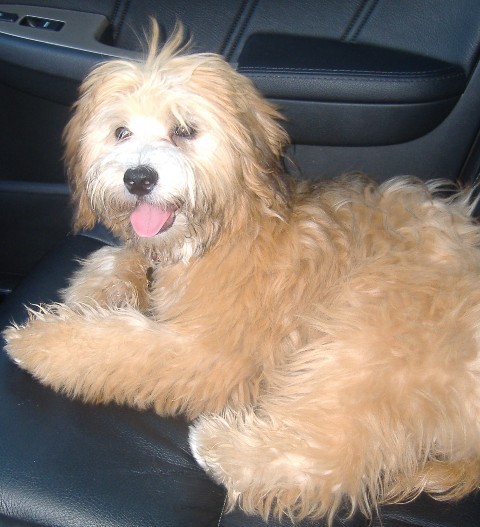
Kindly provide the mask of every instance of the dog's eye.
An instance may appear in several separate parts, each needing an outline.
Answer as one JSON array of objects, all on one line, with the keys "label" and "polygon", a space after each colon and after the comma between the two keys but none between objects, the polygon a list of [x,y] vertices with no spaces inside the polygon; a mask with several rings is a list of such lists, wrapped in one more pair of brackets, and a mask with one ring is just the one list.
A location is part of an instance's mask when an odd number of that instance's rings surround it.
[{"label": "dog's eye", "polygon": [[133,135],[131,131],[128,128],[124,127],[118,127],[115,131],[115,136],[117,141],[122,141],[126,139],[127,139]]},{"label": "dog's eye", "polygon": [[192,127],[187,125],[183,125],[177,124],[173,129],[173,138],[192,139],[196,134],[196,130]]}]

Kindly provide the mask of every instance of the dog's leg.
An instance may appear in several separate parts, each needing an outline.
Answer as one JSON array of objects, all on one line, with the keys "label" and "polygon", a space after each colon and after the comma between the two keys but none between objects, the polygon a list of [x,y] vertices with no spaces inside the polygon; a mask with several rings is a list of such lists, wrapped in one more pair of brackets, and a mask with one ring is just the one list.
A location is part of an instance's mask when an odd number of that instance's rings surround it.
[{"label": "dog's leg", "polygon": [[122,247],[104,247],[91,255],[83,261],[82,266],[73,276],[68,287],[61,292],[64,300],[68,305],[81,304],[96,304],[105,307],[121,306],[127,304],[138,308],[142,310],[148,308],[148,288],[149,284],[148,269],[151,264],[145,256],[135,251]]},{"label": "dog's leg", "polygon": [[239,505],[248,514],[259,514],[266,520],[272,515],[281,517],[285,515],[295,521],[307,517],[333,516],[342,504],[343,499],[350,489],[345,486],[340,468],[335,464],[343,460],[333,460],[326,451],[321,462],[322,451],[327,449],[304,437],[301,430],[267,416],[259,417],[253,409],[241,413],[226,412],[222,415],[201,416],[190,429],[190,445],[194,456],[202,468],[227,489],[229,508]]},{"label": "dog's leg", "polygon": [[[288,370],[283,377],[277,372],[277,383],[258,399],[256,406],[241,412],[226,411],[221,415],[202,416],[190,429],[190,444],[196,460],[215,480],[227,488],[230,506],[238,505],[248,513],[259,513],[266,519],[270,513],[289,516],[297,520],[306,517],[333,516],[338,509],[344,506],[368,515],[381,503],[404,501],[425,490],[433,495],[460,498],[480,485],[480,450],[478,446],[478,399],[471,398],[471,404],[463,404],[474,392],[479,363],[468,364],[468,376],[461,376],[459,371],[440,379],[441,388],[435,391],[432,385],[426,399],[421,387],[407,393],[399,391],[397,381],[389,393],[393,375],[378,377],[375,366],[368,376],[354,360],[337,362],[330,357],[314,372],[308,373],[309,361],[300,357],[297,363],[290,362]],[[453,387],[446,394],[445,385]]]},{"label": "dog's leg", "polygon": [[255,366],[241,373],[229,367],[229,362],[236,359],[223,349],[212,350],[193,335],[174,327],[159,324],[130,307],[110,309],[77,305],[74,309],[62,304],[44,307],[39,312],[33,313],[25,326],[8,328],[3,335],[7,342],[6,350],[16,363],[41,381],[57,390],[88,401],[101,402],[113,401],[142,408],[153,407],[159,414],[173,414],[182,412],[193,418],[205,411],[218,411],[246,390],[247,383],[252,381]]},{"label": "dog's leg", "polygon": [[[193,455],[201,467],[215,480],[226,487],[228,494],[228,505],[230,509],[237,505],[248,514],[259,514],[266,520],[272,516],[287,516],[295,522],[307,517],[312,518],[326,517],[331,522],[338,510],[342,516],[358,509],[368,517],[380,503],[396,502],[410,499],[424,490],[441,499],[458,499],[479,487],[480,461],[474,457],[467,461],[429,461],[422,468],[407,475],[397,471],[393,480],[382,481],[382,453],[375,453],[375,443],[366,449],[356,448],[361,439],[353,435],[347,436],[341,430],[323,445],[302,434],[302,422],[295,429],[281,420],[276,421],[269,416],[258,417],[253,409],[242,413],[226,412],[222,415],[201,416],[190,428],[190,444]],[[375,471],[372,464],[376,457],[379,461]]]}]

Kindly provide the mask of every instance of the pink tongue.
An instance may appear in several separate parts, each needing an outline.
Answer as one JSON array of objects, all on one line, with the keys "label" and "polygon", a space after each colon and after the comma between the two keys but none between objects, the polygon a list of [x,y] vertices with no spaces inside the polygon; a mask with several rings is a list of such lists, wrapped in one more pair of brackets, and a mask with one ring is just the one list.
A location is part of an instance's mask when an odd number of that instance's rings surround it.
[{"label": "pink tongue", "polygon": [[142,201],[136,208],[130,216],[130,222],[137,235],[141,237],[153,237],[161,230],[172,216],[174,212],[170,209],[165,210]]}]

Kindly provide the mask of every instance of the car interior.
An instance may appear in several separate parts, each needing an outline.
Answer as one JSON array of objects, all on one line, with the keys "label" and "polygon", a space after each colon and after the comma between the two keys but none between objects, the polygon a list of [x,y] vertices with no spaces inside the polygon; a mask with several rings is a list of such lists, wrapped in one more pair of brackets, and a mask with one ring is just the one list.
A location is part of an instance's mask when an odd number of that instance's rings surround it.
[{"label": "car interior", "polygon": [[[82,258],[103,246],[117,243],[111,234],[99,224],[91,231],[72,233],[70,195],[64,170],[62,134],[81,81],[95,64],[117,57],[142,60],[150,17],[156,18],[165,39],[180,20],[192,38],[192,51],[218,53],[252,81],[262,93],[280,109],[292,141],[285,160],[289,170],[297,178],[329,178],[350,172],[363,172],[380,181],[402,174],[424,179],[441,178],[466,186],[477,183],[480,167],[480,3],[476,0],[315,0],[135,0],[0,0],[0,237],[0,328],[26,320],[25,306],[55,302]],[[139,411],[115,405],[98,406],[69,399],[45,387],[12,363],[4,352],[0,356],[0,525],[7,527],[230,527],[293,526],[288,518],[262,520],[225,507],[225,490],[210,479],[196,462],[188,447],[188,422],[181,417],[161,418],[152,411]],[[421,495],[405,503],[380,507],[368,518],[345,511],[333,520],[334,526],[417,527],[471,527],[480,525],[480,495],[474,494],[457,503],[443,502]],[[322,526],[328,523],[303,521],[301,527]]]}]

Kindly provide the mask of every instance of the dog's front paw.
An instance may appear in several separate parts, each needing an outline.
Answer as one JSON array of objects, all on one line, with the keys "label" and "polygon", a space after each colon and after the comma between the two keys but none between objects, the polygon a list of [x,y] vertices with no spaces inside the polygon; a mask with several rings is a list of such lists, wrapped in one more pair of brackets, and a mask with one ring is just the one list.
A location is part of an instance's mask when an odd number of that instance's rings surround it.
[{"label": "dog's front paw", "polygon": [[[143,378],[144,372],[150,372],[144,362],[152,359],[155,354],[146,352],[142,356],[142,352],[151,342],[151,322],[135,310],[110,310],[99,307],[79,304],[70,307],[63,304],[41,307],[36,311],[30,311],[30,318],[24,326],[12,326],[4,332],[7,353],[23,369],[29,372],[41,382],[69,396],[91,402],[121,402],[143,407],[147,404],[139,395],[144,387]],[[134,345],[138,346],[138,352],[133,354]],[[145,398],[150,396],[147,388]],[[135,370],[141,370],[142,374],[137,374]],[[142,342],[145,333],[148,337]]]},{"label": "dog's front paw", "polygon": [[48,365],[60,347],[64,347],[66,340],[62,335],[60,324],[68,317],[68,309],[63,305],[38,306],[36,310],[29,308],[29,320],[23,325],[14,324],[4,330],[3,337],[6,343],[5,350],[12,360],[20,367],[28,371],[41,380],[47,375]]},{"label": "dog's front paw", "polygon": [[29,358],[35,350],[33,340],[31,339],[32,327],[36,323],[36,319],[42,316],[42,312],[44,312],[45,308],[39,307],[37,311],[35,311],[31,308],[28,309],[29,320],[23,325],[18,325],[14,323],[9,327],[4,330],[2,335],[6,343],[5,348],[6,352],[15,363],[22,367],[23,363],[28,361]]},{"label": "dog's front paw", "polygon": [[61,291],[64,302],[70,306],[89,304],[94,307],[117,308],[131,306],[143,311],[149,307],[149,287],[152,273],[151,262],[147,257],[137,252],[121,247],[103,247],[84,260],[82,266],[74,275],[70,282],[70,286]]}]

